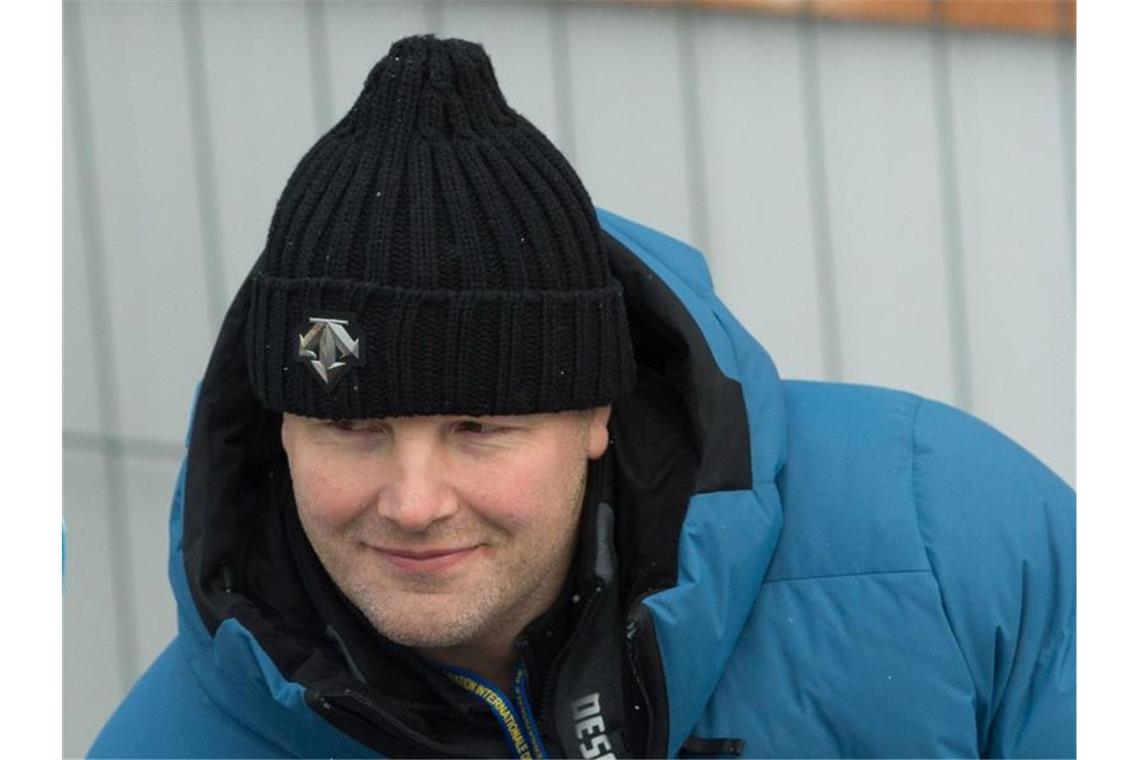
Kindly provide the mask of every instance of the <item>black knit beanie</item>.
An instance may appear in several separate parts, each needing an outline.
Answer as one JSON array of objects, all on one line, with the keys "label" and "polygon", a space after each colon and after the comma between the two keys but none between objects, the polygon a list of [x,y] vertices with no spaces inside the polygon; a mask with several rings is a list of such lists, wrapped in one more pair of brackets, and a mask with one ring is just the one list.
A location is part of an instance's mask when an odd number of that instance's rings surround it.
[{"label": "black knit beanie", "polygon": [[330,419],[438,414],[519,414],[589,408],[610,403],[633,387],[634,363],[621,287],[610,272],[592,202],[569,163],[537,129],[507,105],[481,45],[423,36],[399,40],[373,69],[350,112],[309,150],[292,174],[278,202],[263,253],[253,271],[247,347],[251,381],[260,403],[272,410]]}]

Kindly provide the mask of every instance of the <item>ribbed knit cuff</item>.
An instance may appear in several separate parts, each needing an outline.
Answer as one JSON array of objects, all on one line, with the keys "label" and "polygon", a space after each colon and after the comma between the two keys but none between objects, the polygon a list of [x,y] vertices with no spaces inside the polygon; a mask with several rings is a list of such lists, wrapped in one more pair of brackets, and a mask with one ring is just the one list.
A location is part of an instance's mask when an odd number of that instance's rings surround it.
[{"label": "ribbed knit cuff", "polygon": [[[251,381],[259,401],[271,410],[329,419],[383,417],[436,414],[495,415],[538,413],[588,408],[609,404],[632,389],[635,377],[634,359],[621,287],[614,279],[604,288],[570,291],[419,290],[334,279],[290,279],[255,275],[246,339]],[[314,366],[317,346],[303,343],[307,333],[327,319],[337,319],[338,336],[356,342],[356,354],[336,350],[328,335],[326,353],[344,360],[327,381]]]}]

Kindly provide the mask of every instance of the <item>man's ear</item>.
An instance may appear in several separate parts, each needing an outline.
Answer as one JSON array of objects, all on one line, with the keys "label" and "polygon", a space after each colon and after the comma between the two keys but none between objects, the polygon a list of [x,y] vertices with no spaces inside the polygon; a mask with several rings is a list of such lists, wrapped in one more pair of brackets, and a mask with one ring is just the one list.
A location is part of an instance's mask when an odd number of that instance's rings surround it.
[{"label": "man's ear", "polygon": [[291,444],[295,431],[296,421],[290,413],[283,413],[280,428],[280,435],[282,447],[287,453],[290,449]]},{"label": "man's ear", "polygon": [[613,407],[609,405],[588,410],[587,454],[590,459],[599,459],[605,452],[609,443],[608,421]]}]

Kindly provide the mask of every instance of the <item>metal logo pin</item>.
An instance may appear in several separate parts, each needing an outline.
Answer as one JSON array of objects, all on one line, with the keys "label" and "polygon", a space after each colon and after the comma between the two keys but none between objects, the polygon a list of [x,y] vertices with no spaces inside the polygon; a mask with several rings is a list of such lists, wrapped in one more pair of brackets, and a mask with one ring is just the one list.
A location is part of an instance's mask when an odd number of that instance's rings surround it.
[{"label": "metal logo pin", "polygon": [[301,328],[297,360],[305,362],[327,391],[331,390],[351,367],[362,363],[363,355],[362,339],[353,337],[350,331],[351,317],[329,316],[308,316]]}]

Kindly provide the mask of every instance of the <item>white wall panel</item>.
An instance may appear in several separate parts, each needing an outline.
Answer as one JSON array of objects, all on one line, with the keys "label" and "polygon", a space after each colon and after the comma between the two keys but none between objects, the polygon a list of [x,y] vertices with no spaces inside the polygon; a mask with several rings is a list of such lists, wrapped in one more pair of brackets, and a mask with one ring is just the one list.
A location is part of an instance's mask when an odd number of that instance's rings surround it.
[{"label": "white wall panel", "polygon": [[941,400],[953,401],[951,355],[940,196],[939,157],[935,117],[931,40],[924,30],[899,30],[860,25],[818,25],[816,32],[827,190],[845,381],[895,386]]},{"label": "white wall panel", "polygon": [[766,346],[784,377],[819,377],[823,374],[820,307],[814,259],[802,89],[796,28],[789,23],[744,17],[734,14],[706,14],[696,23],[696,39],[701,131],[704,139],[710,231],[709,260],[717,291],[747,328]]},{"label": "white wall panel", "polygon": [[95,347],[88,273],[86,258],[89,254],[81,218],[83,201],[77,182],[76,129],[73,107],[69,96],[71,83],[67,82],[63,103],[63,175],[63,423],[66,431],[95,433],[102,427],[95,376]]},{"label": "white wall panel", "polygon": [[977,414],[1024,445],[1070,482],[1075,482],[1074,397],[1075,328],[1066,168],[1069,154],[1060,129],[1063,105],[1058,90],[1055,41],[988,35],[954,35],[950,50],[955,125],[959,141],[960,196]]},{"label": "white wall panel", "polygon": [[313,93],[309,42],[304,3],[203,3],[200,7],[214,169],[227,300],[234,294],[263,247],[275,204],[294,166],[318,136],[332,125],[318,123]]},{"label": "white wall panel", "polygon": [[1053,43],[1056,57],[1059,123],[1058,123],[1066,202],[1067,242],[1070,284],[1075,295],[1076,264],[1076,141],[1075,42],[1067,40],[1058,40]]},{"label": "white wall panel", "polygon": [[443,5],[442,29],[437,31],[442,37],[459,37],[483,44],[494,66],[497,79],[509,104],[524,116],[557,145],[558,132],[554,66],[551,51],[551,6],[543,4],[508,2],[466,2]]},{"label": "white wall panel", "polygon": [[92,109],[92,146],[98,181],[98,197],[84,200],[99,205],[102,216],[113,343],[111,362],[120,393],[121,432],[128,435],[161,440],[181,440],[186,412],[212,333],[205,289],[205,274],[194,168],[181,22],[177,4],[77,4],[87,43],[86,71]]},{"label": "white wall panel", "polygon": [[678,16],[673,9],[660,7],[636,8],[575,3],[567,11],[577,170],[596,204],[687,241],[691,239],[690,205],[679,83]]},{"label": "white wall panel", "polygon": [[[834,24],[801,27],[796,21],[645,5],[461,2],[200,3],[68,3],[69,19],[78,20],[87,52],[78,69],[91,105],[90,126],[76,121],[74,81],[64,83],[64,419],[69,431],[181,442],[192,393],[212,342],[219,280],[228,299],[260,250],[277,196],[303,151],[354,102],[371,67],[404,35],[427,32],[473,38],[487,45],[508,100],[570,154],[595,202],[686,240],[706,235],[710,264],[721,295],[772,353],[784,376],[821,377],[827,365],[824,298],[816,268],[820,225],[825,223],[839,308],[843,379],[902,387],[952,402],[951,302],[944,255],[943,191],[957,186],[951,209],[960,215],[975,412],[1015,438],[1073,483],[1073,44],[995,34],[951,35],[949,101],[938,101],[930,30]],[[174,633],[174,608],[166,577],[168,512],[178,463],[141,443],[109,468],[103,454],[69,449],[64,456],[64,515],[68,524],[69,564],[64,595],[64,750],[81,755],[129,684]],[[114,343],[106,357],[96,352],[102,326],[90,320],[92,294],[100,307],[100,266],[107,270],[107,317]],[[936,117],[948,102],[957,163],[946,186]],[[121,411],[98,404],[99,372],[104,367]],[[79,182],[90,160],[95,188]],[[694,97],[701,107],[694,118],[682,109]],[[86,239],[90,219],[98,220],[96,240]]]},{"label": "white wall panel", "polygon": [[118,643],[114,579],[111,564],[111,554],[116,546],[107,513],[107,486],[102,455],[64,450],[63,514],[66,525],[66,568],[63,591],[63,752],[65,757],[82,757],[124,692],[125,687]]},{"label": "white wall panel", "polygon": [[127,491],[126,508],[128,531],[126,546],[130,554],[133,574],[130,592],[135,600],[138,656],[132,678],[137,678],[171,640],[177,629],[176,610],[168,579],[168,558],[169,554],[168,527],[171,503],[180,464],[179,460],[160,458],[124,457]]},{"label": "white wall panel", "polygon": [[359,95],[368,74],[373,66],[387,54],[391,44],[404,36],[431,32],[429,25],[429,3],[419,2],[324,2],[332,79],[333,109],[336,119],[345,114]]}]

